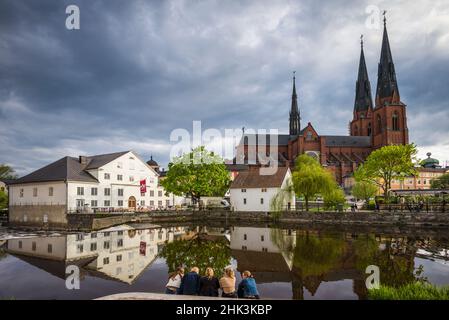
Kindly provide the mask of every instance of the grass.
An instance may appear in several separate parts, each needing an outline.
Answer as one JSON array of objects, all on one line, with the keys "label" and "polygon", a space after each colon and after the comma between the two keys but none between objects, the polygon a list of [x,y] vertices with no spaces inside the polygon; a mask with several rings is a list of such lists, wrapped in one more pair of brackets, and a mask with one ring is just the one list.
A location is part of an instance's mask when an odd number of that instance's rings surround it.
[{"label": "grass", "polygon": [[382,286],[378,289],[370,289],[368,295],[371,300],[449,300],[449,286],[441,287],[437,287],[433,285],[425,283],[420,282],[416,282],[402,286],[398,288],[390,287],[386,286]]}]

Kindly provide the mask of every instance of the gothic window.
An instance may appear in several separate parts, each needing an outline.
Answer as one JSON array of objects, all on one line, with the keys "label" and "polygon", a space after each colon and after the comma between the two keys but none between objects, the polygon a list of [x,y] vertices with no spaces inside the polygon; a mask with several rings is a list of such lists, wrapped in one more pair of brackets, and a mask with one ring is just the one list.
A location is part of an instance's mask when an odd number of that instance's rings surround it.
[{"label": "gothic window", "polygon": [[311,141],[312,139],[312,132],[311,131],[307,131],[306,135],[306,139],[307,141]]},{"label": "gothic window", "polygon": [[369,121],[367,128],[368,136],[371,136],[372,132],[371,124]]},{"label": "gothic window", "polygon": [[382,121],[380,115],[377,115],[377,133],[380,133],[382,130]]},{"label": "gothic window", "polygon": [[358,136],[358,129],[357,124],[354,128],[354,135],[357,136]]},{"label": "gothic window", "polygon": [[399,121],[397,112],[394,112],[393,116],[392,117],[392,121],[393,131],[399,131]]}]

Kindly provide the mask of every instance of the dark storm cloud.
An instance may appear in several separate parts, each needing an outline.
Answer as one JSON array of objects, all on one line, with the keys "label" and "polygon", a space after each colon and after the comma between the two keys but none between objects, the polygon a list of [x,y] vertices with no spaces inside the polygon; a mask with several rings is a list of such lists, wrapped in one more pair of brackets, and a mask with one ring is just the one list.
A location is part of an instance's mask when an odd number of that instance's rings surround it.
[{"label": "dark storm cloud", "polygon": [[[379,58],[382,30],[366,28],[366,9],[370,4],[389,11],[389,32],[402,100],[408,104],[410,139],[442,159],[449,159],[449,138],[447,134],[449,92],[447,88],[449,65],[448,7],[443,1],[416,1],[412,7],[405,1],[378,2],[374,1],[228,1],[59,1],[3,0],[0,4],[0,161],[13,165],[21,174],[65,155],[90,154],[133,149],[148,158],[151,153],[162,163],[167,163],[170,148],[169,135],[174,128],[192,129],[192,120],[201,120],[203,128],[276,128],[286,132],[291,92],[291,72],[296,69],[303,126],[310,121],[321,134],[347,134],[347,125],[352,116],[353,97],[359,54],[358,36],[363,32],[365,36],[365,51],[373,92],[375,92],[377,64]],[[65,7],[70,4],[78,5],[81,12],[81,30],[70,31],[65,28]]]}]

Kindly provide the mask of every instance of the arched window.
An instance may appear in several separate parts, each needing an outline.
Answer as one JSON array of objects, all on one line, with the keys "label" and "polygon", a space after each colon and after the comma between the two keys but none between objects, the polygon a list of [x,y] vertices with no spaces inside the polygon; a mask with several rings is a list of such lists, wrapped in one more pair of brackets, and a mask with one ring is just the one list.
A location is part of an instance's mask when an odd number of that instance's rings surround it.
[{"label": "arched window", "polygon": [[367,128],[368,136],[371,136],[372,132],[371,124],[369,121]]},{"label": "arched window", "polygon": [[382,121],[380,115],[377,115],[377,133],[380,133],[382,130]]},{"label": "arched window", "polygon": [[312,139],[312,132],[311,131],[307,131],[306,135],[306,139],[307,141],[311,141]]},{"label": "arched window", "polygon": [[354,127],[354,135],[357,136],[358,136],[358,127],[356,124]]},{"label": "arched window", "polygon": [[392,117],[392,123],[393,131],[399,131],[399,118],[397,112],[395,111]]}]

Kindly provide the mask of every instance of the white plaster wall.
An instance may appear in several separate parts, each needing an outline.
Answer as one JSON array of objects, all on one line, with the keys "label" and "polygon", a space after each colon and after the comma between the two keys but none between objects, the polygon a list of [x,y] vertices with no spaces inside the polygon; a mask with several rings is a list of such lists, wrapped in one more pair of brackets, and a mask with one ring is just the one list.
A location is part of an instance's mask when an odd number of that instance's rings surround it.
[{"label": "white plaster wall", "polygon": [[[66,204],[66,184],[63,182],[50,182],[46,183],[32,183],[17,185],[9,185],[9,197],[10,205],[35,205]],[[37,188],[38,192],[36,197],[33,196],[33,188]],[[53,186],[53,196],[49,196],[49,188]],[[23,197],[20,196],[20,190],[23,189]]]}]

